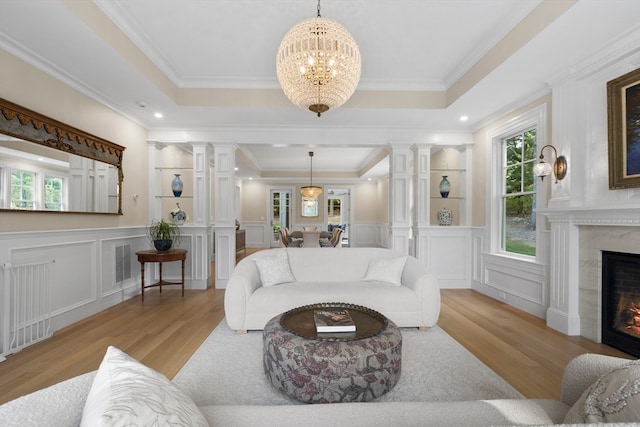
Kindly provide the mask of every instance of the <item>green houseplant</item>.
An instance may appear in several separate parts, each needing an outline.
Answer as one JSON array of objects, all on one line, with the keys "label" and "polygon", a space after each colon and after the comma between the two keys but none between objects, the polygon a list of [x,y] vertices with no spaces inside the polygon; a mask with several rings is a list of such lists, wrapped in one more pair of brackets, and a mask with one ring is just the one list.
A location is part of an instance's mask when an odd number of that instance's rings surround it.
[{"label": "green houseplant", "polygon": [[147,228],[147,234],[150,241],[158,251],[166,251],[170,250],[172,246],[180,244],[179,243],[181,233],[178,225],[166,221],[162,219],[158,220],[153,220],[151,224]]}]

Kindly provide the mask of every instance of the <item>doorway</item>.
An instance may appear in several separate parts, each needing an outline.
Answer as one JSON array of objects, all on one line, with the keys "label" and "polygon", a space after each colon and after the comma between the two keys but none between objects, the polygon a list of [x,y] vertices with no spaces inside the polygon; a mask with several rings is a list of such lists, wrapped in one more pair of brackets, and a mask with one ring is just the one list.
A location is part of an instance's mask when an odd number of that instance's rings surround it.
[{"label": "doorway", "polygon": [[342,246],[349,246],[349,239],[350,207],[350,199],[351,191],[347,188],[329,188],[327,191],[327,231],[332,232],[333,228],[338,227],[343,230],[342,237]]},{"label": "doorway", "polygon": [[288,189],[270,189],[270,207],[269,211],[271,216],[270,222],[271,226],[271,247],[280,247],[279,229],[284,228],[291,229],[291,195],[292,191]]}]

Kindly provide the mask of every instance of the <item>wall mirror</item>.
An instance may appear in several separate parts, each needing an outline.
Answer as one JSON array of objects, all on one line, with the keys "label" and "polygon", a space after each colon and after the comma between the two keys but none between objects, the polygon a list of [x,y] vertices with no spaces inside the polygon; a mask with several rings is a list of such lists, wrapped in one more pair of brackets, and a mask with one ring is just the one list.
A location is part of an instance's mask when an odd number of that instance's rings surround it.
[{"label": "wall mirror", "polygon": [[122,215],[122,184],[123,180],[122,165],[124,147],[82,131],[0,98],[0,211],[92,213]]}]

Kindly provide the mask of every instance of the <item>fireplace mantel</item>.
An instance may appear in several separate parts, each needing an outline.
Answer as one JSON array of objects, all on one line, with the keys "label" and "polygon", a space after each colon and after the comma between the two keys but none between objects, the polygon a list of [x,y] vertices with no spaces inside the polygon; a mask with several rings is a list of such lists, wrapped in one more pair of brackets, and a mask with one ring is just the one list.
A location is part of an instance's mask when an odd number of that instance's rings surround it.
[{"label": "fireplace mantel", "polygon": [[599,288],[600,278],[600,251],[605,250],[636,252],[640,249],[640,209],[634,202],[634,207],[580,208],[552,208],[538,209],[538,213],[543,214],[550,223],[550,251],[548,275],[550,300],[547,312],[547,325],[568,335],[581,335],[599,342],[601,337],[599,324],[600,296]]},{"label": "fireplace mantel", "polygon": [[538,209],[537,212],[543,214],[552,223],[568,223],[576,225],[601,226],[640,226],[640,207],[634,208],[599,209],[589,208],[557,209]]}]

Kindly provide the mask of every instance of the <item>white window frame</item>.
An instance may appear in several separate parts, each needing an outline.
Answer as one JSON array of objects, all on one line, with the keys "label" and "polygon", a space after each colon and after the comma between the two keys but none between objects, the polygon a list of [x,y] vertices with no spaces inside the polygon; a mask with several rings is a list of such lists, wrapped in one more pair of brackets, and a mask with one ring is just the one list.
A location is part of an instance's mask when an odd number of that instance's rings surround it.
[{"label": "white window frame", "polygon": [[11,203],[11,176],[13,172],[24,172],[34,174],[35,190],[34,207],[28,211],[33,210],[59,212],[56,210],[45,209],[45,187],[44,182],[46,176],[62,179],[63,184],[62,196],[61,211],[67,211],[68,207],[69,179],[63,174],[52,171],[46,169],[27,167],[23,165],[14,165],[8,163],[4,164],[0,164],[0,181],[2,184],[2,195],[0,198],[1,208],[10,209]]},{"label": "white window frame", "polygon": [[[43,210],[60,212],[68,210],[68,201],[69,185],[69,181],[67,177],[63,175],[58,173],[53,173],[45,172],[39,175],[39,181],[41,177],[41,182],[38,184],[42,186],[41,197],[41,205]],[[60,179],[62,182],[62,190],[61,188],[62,195],[60,204],[61,209],[59,210],[45,209],[46,196],[45,181],[46,177]]]},{"label": "white window frame", "polygon": [[[492,157],[492,166],[490,176],[491,183],[490,188],[490,201],[487,207],[487,214],[489,229],[489,251],[492,255],[532,262],[541,263],[545,258],[546,249],[544,243],[545,218],[541,215],[536,215],[536,257],[507,252],[502,249],[503,181],[503,140],[515,134],[532,128],[536,128],[536,149],[538,153],[540,148],[547,144],[547,106],[544,104],[522,114],[491,130],[487,134],[487,145]],[[536,190],[536,207],[545,206],[548,197],[546,187],[539,181]]]}]

